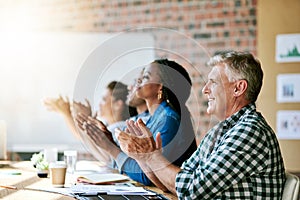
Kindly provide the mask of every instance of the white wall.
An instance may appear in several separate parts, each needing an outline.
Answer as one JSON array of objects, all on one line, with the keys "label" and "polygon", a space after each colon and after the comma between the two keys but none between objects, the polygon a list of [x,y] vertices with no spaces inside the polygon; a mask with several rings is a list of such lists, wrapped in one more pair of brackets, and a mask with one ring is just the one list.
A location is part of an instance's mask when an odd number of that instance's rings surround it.
[{"label": "white wall", "polygon": [[[7,145],[9,150],[16,151],[38,151],[45,146],[53,145],[59,148],[71,148],[75,145],[80,146],[80,142],[75,139],[64,123],[62,117],[56,113],[48,112],[42,104],[41,100],[46,97],[57,97],[59,94],[66,95],[72,98],[74,91],[74,97],[78,100],[83,100],[86,96],[92,101],[94,109],[98,109],[98,103],[102,89],[110,80],[120,80],[129,84],[128,74],[134,68],[148,63],[154,59],[154,49],[149,47],[153,47],[154,43],[152,35],[142,34],[123,34],[114,35],[95,33],[72,33],[62,32],[60,33],[0,33],[0,120],[5,120],[7,124]],[[126,80],[120,79],[126,75]]]}]

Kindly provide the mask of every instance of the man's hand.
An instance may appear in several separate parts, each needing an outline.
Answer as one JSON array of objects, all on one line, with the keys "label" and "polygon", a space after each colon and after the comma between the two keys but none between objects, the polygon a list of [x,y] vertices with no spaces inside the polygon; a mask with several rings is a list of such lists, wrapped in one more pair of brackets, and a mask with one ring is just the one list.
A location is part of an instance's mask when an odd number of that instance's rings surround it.
[{"label": "man's hand", "polygon": [[82,131],[89,136],[94,143],[101,148],[109,152],[111,145],[115,145],[114,141],[113,141],[111,133],[107,130],[103,123],[89,116],[87,116],[79,112],[76,118],[76,121],[79,128]]},{"label": "man's hand", "polygon": [[94,125],[95,126],[100,129],[105,136],[109,139],[109,141],[115,144],[114,140],[113,139],[112,133],[108,130],[106,125],[102,122],[94,118],[90,117],[88,117],[87,123],[90,124]]},{"label": "man's hand", "polygon": [[127,155],[140,162],[146,163],[151,157],[153,154],[157,154],[157,153],[161,154],[162,147],[162,143],[159,132],[156,137],[156,142],[155,142],[151,132],[149,130],[145,125],[141,119],[137,119],[139,120],[137,122],[133,122],[132,120],[126,122],[127,124],[127,128],[125,132],[118,130],[116,130],[117,137],[121,148]]},{"label": "man's hand", "polygon": [[155,143],[152,134],[142,121],[140,118],[137,122],[129,121],[127,123],[127,129],[125,132],[119,131],[121,130],[116,131],[117,137],[119,141],[122,150],[129,156],[136,160],[146,174],[157,187],[164,191],[170,191],[176,195],[175,183],[175,179],[177,174],[180,170],[180,168],[176,166],[171,164],[162,154],[162,141],[159,133],[157,134]]},{"label": "man's hand", "polygon": [[63,98],[60,94],[59,98],[47,98],[43,100],[43,103],[46,108],[50,111],[52,111],[60,113],[63,115],[69,115],[71,114],[70,107],[70,103],[68,97]]},{"label": "man's hand", "polygon": [[72,107],[71,108],[73,117],[76,118],[77,114],[80,113],[84,114],[86,116],[92,116],[92,113],[91,106],[88,100],[86,98],[85,100],[86,104],[84,104],[80,102],[73,101]]}]

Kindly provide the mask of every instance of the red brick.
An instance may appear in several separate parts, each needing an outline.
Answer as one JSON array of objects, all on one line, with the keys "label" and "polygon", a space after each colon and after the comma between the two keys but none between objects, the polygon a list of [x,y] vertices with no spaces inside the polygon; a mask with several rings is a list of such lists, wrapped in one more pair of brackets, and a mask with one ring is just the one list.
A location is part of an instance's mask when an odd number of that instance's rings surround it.
[{"label": "red brick", "polygon": [[[38,9],[40,24],[34,28],[38,30],[57,31],[110,32],[118,32],[130,28],[148,26],[170,28],[177,30],[190,37],[203,46],[205,50],[200,50],[191,44],[185,44],[185,40],[174,38],[170,38],[163,33],[155,33],[156,42],[158,46],[175,50],[184,50],[183,57],[188,57],[190,61],[196,65],[203,75],[208,71],[204,64],[208,57],[205,52],[206,51],[212,54],[218,50],[230,49],[247,50],[256,53],[256,46],[257,42],[256,37],[256,10],[257,0],[241,0],[239,5],[232,1],[200,1],[196,0],[170,1],[166,0],[162,1],[151,0],[130,1],[115,0],[117,1],[101,0],[79,0],[75,1],[61,0],[59,1],[47,0],[40,1],[28,0],[27,4],[35,5]],[[197,134],[198,138],[202,138],[210,123],[210,117],[205,114],[206,108],[202,102],[200,108],[200,113],[193,112],[194,121],[199,128]],[[192,69],[187,69],[192,73],[195,91],[198,91],[198,100],[205,103],[205,99],[201,94],[201,90],[203,82]],[[191,100],[189,106],[190,110],[198,110],[199,104]],[[165,54],[163,52],[157,52],[158,56]]]}]

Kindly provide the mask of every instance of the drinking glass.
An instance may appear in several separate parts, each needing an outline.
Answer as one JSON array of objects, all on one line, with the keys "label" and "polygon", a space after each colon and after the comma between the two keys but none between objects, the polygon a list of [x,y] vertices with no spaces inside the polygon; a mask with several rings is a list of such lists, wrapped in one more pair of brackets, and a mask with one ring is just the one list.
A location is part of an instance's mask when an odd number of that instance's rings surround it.
[{"label": "drinking glass", "polygon": [[67,166],[67,173],[74,174],[74,173],[76,169],[77,155],[77,151],[75,150],[66,150],[68,151],[64,151],[64,161],[66,162]]}]

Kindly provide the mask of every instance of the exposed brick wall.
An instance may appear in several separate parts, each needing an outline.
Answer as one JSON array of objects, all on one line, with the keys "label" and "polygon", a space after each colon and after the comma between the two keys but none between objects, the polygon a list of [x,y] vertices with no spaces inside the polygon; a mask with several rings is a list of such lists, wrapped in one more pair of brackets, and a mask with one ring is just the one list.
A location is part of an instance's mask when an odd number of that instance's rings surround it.
[{"label": "exposed brick wall", "polygon": [[[206,114],[206,102],[202,96],[201,91],[208,69],[206,69],[204,63],[208,58],[207,54],[213,54],[217,51],[229,49],[246,50],[256,54],[256,0],[202,0],[198,1],[194,0],[180,0],[176,1],[166,0],[159,1],[155,0],[150,1],[146,0],[65,0],[53,0],[29,1],[26,2],[33,16],[37,16],[43,23],[35,28],[40,30],[55,31],[98,32],[117,32],[140,27],[158,27],[172,29],[178,31],[203,46],[204,50],[199,51],[199,47],[192,42],[187,42],[177,35],[170,35],[163,31],[158,31],[154,33],[157,47],[175,50],[180,50],[183,54],[181,58],[175,55],[170,55],[164,52],[158,52],[158,57],[168,57],[177,61],[187,67],[193,79],[195,95],[201,100],[198,103],[195,99],[191,99],[188,104],[195,122],[195,126],[200,128],[197,131],[197,136],[201,137],[208,128],[211,120]],[[196,67],[198,71],[194,71],[193,67]],[[188,60],[181,59],[188,58]]]},{"label": "exposed brick wall", "polygon": [[43,11],[43,17],[46,22],[42,28],[52,30],[82,31],[103,32],[117,32],[138,27],[162,27],[177,30],[193,38],[202,44],[213,53],[216,50],[221,50],[230,48],[248,50],[255,53],[256,37],[256,0],[194,1],[128,1],[124,2],[123,0],[105,1],[80,0],[74,1],[59,1],[43,0],[40,7]]}]

